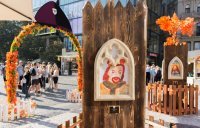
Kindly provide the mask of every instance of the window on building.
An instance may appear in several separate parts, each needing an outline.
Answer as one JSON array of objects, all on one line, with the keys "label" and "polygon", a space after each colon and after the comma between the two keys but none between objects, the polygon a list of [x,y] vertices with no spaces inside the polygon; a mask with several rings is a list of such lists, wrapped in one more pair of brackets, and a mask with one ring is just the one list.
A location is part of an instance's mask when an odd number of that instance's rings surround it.
[{"label": "window on building", "polygon": [[194,50],[200,50],[200,41],[195,41],[194,44]]},{"label": "window on building", "polygon": [[190,4],[186,5],[185,9],[185,13],[190,13],[190,5],[188,5]]},{"label": "window on building", "polygon": [[189,41],[187,41],[188,47],[188,51],[191,51],[191,42]]},{"label": "window on building", "polygon": [[67,37],[66,40],[66,51],[72,51],[73,49],[73,47],[71,42]]},{"label": "window on building", "polygon": [[200,3],[197,7],[197,12],[200,12]]},{"label": "window on building", "polygon": [[200,36],[200,21],[198,24],[197,22],[196,31],[196,36]]},{"label": "window on building", "polygon": [[77,23],[78,27],[78,34],[81,33],[82,33],[82,18],[78,18],[78,25]]}]

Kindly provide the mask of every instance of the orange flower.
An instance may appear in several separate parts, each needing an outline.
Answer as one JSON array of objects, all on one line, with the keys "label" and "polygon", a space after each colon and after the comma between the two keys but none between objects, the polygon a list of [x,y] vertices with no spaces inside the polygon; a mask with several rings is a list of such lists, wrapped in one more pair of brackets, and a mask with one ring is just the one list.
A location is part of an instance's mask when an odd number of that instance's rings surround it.
[{"label": "orange flower", "polygon": [[[17,37],[16,36],[14,40],[12,43],[10,50],[11,51],[7,53],[6,58],[7,62],[6,63],[6,74],[7,80],[6,84],[7,90],[6,90],[8,102],[12,104],[16,104],[17,100],[16,95],[17,83],[18,75],[16,71],[16,64],[18,61],[18,52],[17,50],[20,46],[22,42],[23,38],[35,31],[40,31],[46,28],[52,28],[45,25],[43,26],[40,25],[35,23],[32,23],[32,24],[22,27],[22,30]],[[64,30],[60,28],[55,28],[58,30],[62,32],[67,36],[69,37],[69,38],[73,43],[76,47],[78,51],[79,55],[78,61],[77,62],[79,66],[78,67],[78,86],[80,91],[81,91],[83,87],[83,83],[82,76],[83,78],[82,62],[82,58],[80,44],[78,41],[78,40],[75,35]]]},{"label": "orange flower", "polygon": [[186,42],[182,42],[183,46],[184,45],[188,44]]},{"label": "orange flower", "polygon": [[190,17],[186,18],[186,19],[181,21],[181,33],[184,35],[192,36],[194,28],[195,22],[194,23],[194,18],[188,18]]},{"label": "orange flower", "polygon": [[193,29],[195,28],[193,28],[195,23],[193,18],[189,18],[189,17],[184,20],[180,20],[175,13],[174,13],[172,17],[171,18],[168,16],[163,16],[158,19],[157,18],[156,24],[158,24],[161,30],[169,32],[170,36],[170,37],[167,38],[165,44],[164,43],[165,47],[167,45],[176,45],[180,44],[179,40],[177,36],[177,33],[180,32],[181,34],[191,36],[193,33]]},{"label": "orange flower", "polygon": [[156,24],[158,24],[160,26],[161,30],[166,31],[170,31],[171,27],[170,17],[168,16],[164,16],[162,17],[158,19],[157,18]]},{"label": "orange flower", "polygon": [[16,75],[17,77],[16,68],[16,64],[18,61],[18,52],[16,51],[14,52],[8,52],[6,56],[7,61],[6,64],[6,75],[7,79],[6,86],[7,99],[9,103],[14,104],[16,104],[17,99],[16,96],[17,83],[17,79]]}]

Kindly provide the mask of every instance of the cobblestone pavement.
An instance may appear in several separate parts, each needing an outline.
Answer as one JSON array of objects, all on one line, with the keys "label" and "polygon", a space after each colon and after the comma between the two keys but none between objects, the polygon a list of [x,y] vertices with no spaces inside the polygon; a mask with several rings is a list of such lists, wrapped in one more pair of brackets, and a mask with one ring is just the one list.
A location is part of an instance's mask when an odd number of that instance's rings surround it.
[{"label": "cobblestone pavement", "polygon": [[[59,87],[58,92],[54,92],[50,90],[45,91],[42,95],[38,97],[33,95],[31,98],[37,103],[37,107],[36,111],[35,116],[18,120],[6,123],[0,122],[0,128],[55,128],[60,124],[64,123],[66,120],[70,119],[74,116],[81,112],[81,103],[70,103],[66,101],[65,96],[66,89],[73,89],[77,88],[77,75],[73,75],[75,76],[60,76],[59,79],[58,84],[59,82]],[[0,76],[0,101],[1,103],[5,102],[6,97],[5,92],[2,76]],[[48,84],[47,87],[48,89]]]}]

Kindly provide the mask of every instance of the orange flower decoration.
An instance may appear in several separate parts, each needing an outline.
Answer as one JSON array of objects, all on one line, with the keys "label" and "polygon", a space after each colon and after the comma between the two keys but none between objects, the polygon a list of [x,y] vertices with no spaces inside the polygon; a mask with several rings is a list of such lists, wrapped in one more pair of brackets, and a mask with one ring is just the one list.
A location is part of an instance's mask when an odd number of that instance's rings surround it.
[{"label": "orange flower decoration", "polygon": [[[16,104],[17,101],[16,94],[18,75],[16,70],[17,66],[18,58],[18,51],[17,51],[21,44],[24,38],[28,35],[33,33],[34,32],[38,32],[46,28],[52,29],[52,27],[46,26],[47,25],[42,26],[38,24],[34,23],[31,24],[23,27],[22,26],[22,30],[17,37],[13,40],[10,50],[11,51],[7,53],[6,58],[7,62],[6,63],[6,76],[7,80],[6,85],[6,91],[7,95],[8,103],[12,104]],[[78,40],[75,35],[64,30],[60,28],[55,28],[58,30],[61,32],[62,32],[67,36],[68,36],[71,41],[76,47],[79,54],[77,62],[79,66],[78,67],[78,72],[79,70],[78,77],[78,86],[80,91],[81,91],[83,87],[83,83],[82,76],[83,78],[82,69],[82,54],[80,44],[78,41]]]},{"label": "orange flower decoration", "polygon": [[170,31],[171,27],[171,23],[170,18],[169,16],[164,16],[160,18],[156,21],[156,24],[160,25],[160,28],[164,31]]},{"label": "orange flower decoration", "polygon": [[17,83],[18,75],[16,70],[17,66],[16,64],[18,61],[18,52],[16,51],[14,52],[8,52],[6,56],[7,61],[6,62],[6,80],[7,78],[6,85],[6,90],[8,103],[15,104],[16,104],[17,100],[16,95]]},{"label": "orange flower decoration", "polygon": [[163,16],[158,19],[157,18],[156,24],[159,25],[160,29],[164,31],[167,31],[170,35],[171,36],[167,38],[165,44],[164,43],[165,47],[167,45],[177,45],[179,44],[179,40],[177,36],[178,31],[179,32],[183,35],[192,36],[194,28],[195,22],[194,23],[194,18],[191,18],[189,17],[184,20],[180,20],[177,16],[175,12],[171,18],[168,16]]}]

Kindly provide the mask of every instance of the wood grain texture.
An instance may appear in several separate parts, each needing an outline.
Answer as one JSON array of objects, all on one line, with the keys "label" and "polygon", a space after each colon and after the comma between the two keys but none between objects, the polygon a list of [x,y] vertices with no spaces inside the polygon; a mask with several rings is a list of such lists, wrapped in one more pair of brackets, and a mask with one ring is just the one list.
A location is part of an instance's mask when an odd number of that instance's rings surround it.
[{"label": "wood grain texture", "polygon": [[[87,2],[83,10],[83,71],[84,77],[83,102],[83,128],[88,128],[144,128],[144,110],[145,88],[145,71],[147,43],[146,42],[146,20],[144,20],[147,16],[147,10],[146,6],[143,2],[139,2],[136,8],[129,2],[126,7],[123,7],[119,1],[115,7],[113,3],[108,1],[107,5],[103,9],[103,7],[99,1],[95,7],[92,7],[90,2]],[[135,101],[94,101],[94,63],[96,55],[99,50],[104,43],[112,38],[116,38],[122,41],[128,46],[134,57],[135,63]],[[109,114],[109,106],[116,106],[120,106],[120,114]]]},{"label": "wood grain texture", "polygon": [[[165,61],[164,68],[164,74],[163,78],[164,80],[164,84],[170,85],[173,84],[174,81],[178,81],[177,86],[180,85],[185,85],[187,80],[188,70],[188,46],[186,45],[179,45],[175,46],[164,46],[164,63]],[[170,62],[176,55],[181,61],[182,61],[184,70],[183,71],[183,80],[172,80],[168,79],[168,66]]]}]

